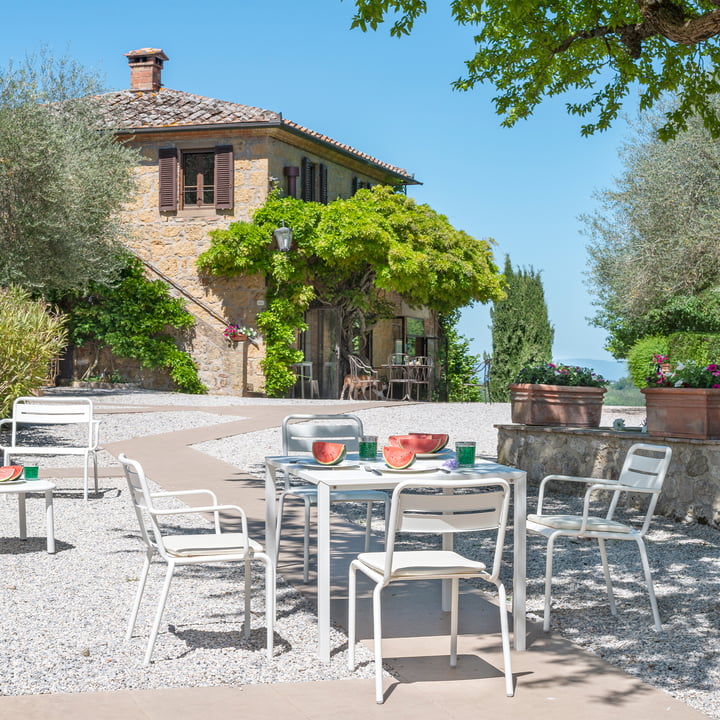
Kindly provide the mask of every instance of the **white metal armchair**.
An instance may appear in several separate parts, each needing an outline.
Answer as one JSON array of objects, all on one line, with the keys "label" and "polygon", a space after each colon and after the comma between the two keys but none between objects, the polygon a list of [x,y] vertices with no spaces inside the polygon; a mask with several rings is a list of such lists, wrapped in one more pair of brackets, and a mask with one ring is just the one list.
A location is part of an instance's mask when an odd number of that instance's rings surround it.
[{"label": "white metal armchair", "polygon": [[[285,417],[282,424],[282,455],[311,454],[313,442],[317,440],[344,443],[348,451],[358,451],[359,438],[363,433],[362,421],[354,414],[296,414]],[[280,494],[277,517],[277,550],[279,555],[279,549],[284,502],[287,497],[294,497],[304,501],[304,581],[309,582],[309,541],[310,507],[317,504],[317,489],[311,485],[301,484],[289,474],[284,475],[284,488]],[[379,490],[331,491],[330,503],[343,502],[366,503],[366,518],[365,551],[369,550],[371,536],[372,504],[381,501],[385,506],[385,517],[388,518],[389,502],[388,494]]]},{"label": "white metal armchair", "polygon": [[[131,639],[152,559],[156,552],[167,564],[167,570],[143,663],[149,665],[175,567],[179,565],[192,565],[204,563],[244,562],[244,635],[249,638],[251,624],[251,562],[257,560],[265,565],[265,609],[267,658],[272,659],[274,623],[275,582],[272,562],[260,544],[248,537],[246,515],[240,507],[233,505],[219,505],[215,494],[209,490],[192,490],[172,492],[151,492],[141,464],[120,454],[118,459],[122,464],[143,540],[146,548],[142,572],[127,628],[126,640]],[[202,534],[169,534],[161,526],[159,520],[164,517],[184,515],[196,513],[212,513],[214,517],[214,532]],[[209,496],[211,504],[203,507],[161,509],[156,507],[155,499],[169,497],[184,497],[203,494]],[[220,511],[234,511],[241,518],[241,532],[221,532],[219,517]]]},{"label": "white metal armchair", "polygon": [[[629,449],[617,481],[593,478],[556,475],[549,475],[542,480],[539,491],[537,514],[528,514],[527,531],[543,536],[547,542],[544,618],[543,628],[547,632],[550,628],[550,610],[553,561],[552,556],[555,540],[562,536],[597,539],[605,578],[611,613],[617,615],[605,545],[605,540],[629,540],[637,543],[647,586],[656,630],[662,630],[644,539],[650,524],[672,455],[671,449],[665,446],[645,444],[635,444]],[[543,506],[547,484],[552,481],[582,483],[588,486],[585,493],[582,515],[551,515],[543,513]],[[614,518],[620,496],[623,492],[649,495],[649,503],[640,527],[620,522]],[[611,493],[606,514],[602,517],[590,514],[592,495],[603,491]]]},{"label": "white metal armchair", "polygon": [[[354,653],[356,630],[356,572],[360,570],[376,583],[373,596],[374,649],[376,669],[376,701],[381,704],[384,699],[382,683],[382,631],[381,594],[384,587],[395,581],[450,579],[452,586],[450,660],[451,667],[457,666],[458,607],[459,579],[464,578],[480,578],[496,586],[498,593],[506,691],[507,697],[514,694],[511,664],[505,588],[500,578],[502,554],[509,504],[509,484],[502,479],[490,478],[485,480],[443,481],[424,481],[410,480],[400,483],[393,492],[385,552],[363,553],[351,562],[349,574],[348,668],[355,669]],[[483,563],[463,556],[451,550],[395,550],[396,533],[444,534],[496,530],[496,540],[490,571]]]}]

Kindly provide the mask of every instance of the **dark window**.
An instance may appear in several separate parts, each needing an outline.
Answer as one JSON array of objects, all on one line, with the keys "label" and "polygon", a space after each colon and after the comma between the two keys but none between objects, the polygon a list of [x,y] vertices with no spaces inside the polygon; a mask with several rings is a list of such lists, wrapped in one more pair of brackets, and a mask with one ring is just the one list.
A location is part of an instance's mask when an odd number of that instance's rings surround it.
[{"label": "dark window", "polygon": [[234,189],[233,167],[234,167],[232,146],[218,146],[213,150],[191,151],[183,151],[180,159],[177,148],[163,148],[159,150],[159,206],[161,211],[176,211],[178,207],[178,189],[181,193],[182,207],[189,208],[212,207],[219,209],[232,209]]},{"label": "dark window", "polygon": [[182,159],[182,171],[183,175],[182,184],[183,207],[203,206],[214,205],[215,201],[215,163],[214,152],[203,151],[205,152],[183,152]]},{"label": "dark window", "polygon": [[315,163],[305,156],[301,163],[301,199],[305,201],[316,201],[327,205],[328,199],[328,175],[327,166],[321,163]]},{"label": "dark window", "polygon": [[368,189],[372,188],[372,183],[368,181],[360,181],[358,177],[354,176],[352,179],[351,188],[351,195],[354,195],[358,190],[363,189]]}]

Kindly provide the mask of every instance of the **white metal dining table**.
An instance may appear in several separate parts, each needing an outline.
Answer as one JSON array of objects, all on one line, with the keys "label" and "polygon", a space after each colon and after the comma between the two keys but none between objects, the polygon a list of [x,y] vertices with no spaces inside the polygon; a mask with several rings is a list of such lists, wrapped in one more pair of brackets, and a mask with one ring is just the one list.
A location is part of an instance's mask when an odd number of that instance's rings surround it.
[{"label": "white metal dining table", "polygon": [[[526,478],[526,472],[487,460],[478,459],[473,468],[460,468],[449,474],[438,470],[430,474],[427,469],[441,465],[437,460],[417,460],[414,466],[416,474],[382,472],[384,462],[370,463],[381,473],[368,472],[359,462],[356,454],[348,454],[344,465],[322,468],[315,465],[312,457],[284,456],[265,457],[265,483],[266,547],[277,569],[276,541],[276,476],[278,471],[290,472],[317,487],[317,592],[318,654],[321,661],[330,662],[330,589],[331,585],[330,570],[331,545],[330,528],[330,493],[335,490],[366,489],[392,490],[400,481],[417,477],[428,479],[436,474],[444,479],[455,478],[471,479],[499,477],[511,483],[513,490],[514,534],[512,607],[514,647],[521,651],[526,649]],[[443,610],[449,610],[448,592],[443,592]],[[451,547],[452,539],[451,534],[442,541],[446,547]]]},{"label": "white metal dining table", "polygon": [[19,539],[27,540],[26,499],[26,493],[43,493],[45,497],[45,508],[47,552],[51,554],[55,552],[53,493],[56,485],[46,480],[20,480],[0,483],[0,494],[16,494],[18,499]]}]

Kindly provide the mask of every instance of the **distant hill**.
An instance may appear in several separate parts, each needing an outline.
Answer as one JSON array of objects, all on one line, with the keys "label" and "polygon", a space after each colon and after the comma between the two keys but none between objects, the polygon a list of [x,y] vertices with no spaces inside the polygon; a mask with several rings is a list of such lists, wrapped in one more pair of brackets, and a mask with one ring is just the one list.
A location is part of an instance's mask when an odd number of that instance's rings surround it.
[{"label": "distant hill", "polygon": [[557,362],[569,365],[573,365],[590,368],[612,382],[614,382],[629,375],[626,361],[602,360],[598,359],[576,358],[564,359],[566,358],[558,358]]}]

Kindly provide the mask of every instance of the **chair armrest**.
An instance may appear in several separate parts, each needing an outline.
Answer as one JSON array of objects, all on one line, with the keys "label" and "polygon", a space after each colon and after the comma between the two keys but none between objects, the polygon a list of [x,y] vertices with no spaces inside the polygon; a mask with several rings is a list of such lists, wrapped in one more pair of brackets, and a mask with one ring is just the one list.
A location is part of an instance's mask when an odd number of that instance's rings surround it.
[{"label": "chair armrest", "polygon": [[[215,522],[215,530],[216,534],[221,534],[221,530],[219,522],[219,511],[235,510],[241,517],[242,532],[246,536],[248,535],[247,520],[245,512],[242,508],[236,505],[216,505],[177,509],[154,509],[151,513],[155,516],[167,516],[206,513],[213,513]],[[193,491],[185,491],[186,495]]]},{"label": "chair armrest", "polygon": [[576,476],[571,476],[552,474],[543,478],[539,486],[537,514],[543,514],[542,509],[545,493],[545,487],[550,481],[555,480],[566,482],[570,482],[586,484],[599,484],[597,483],[610,484],[615,483],[616,481],[599,478]]},{"label": "chair armrest", "polygon": [[212,499],[212,505],[218,505],[217,495],[213,491],[205,489],[193,489],[191,490],[169,491],[162,491],[151,493],[151,498],[168,497],[174,497],[205,494],[210,496]]}]

